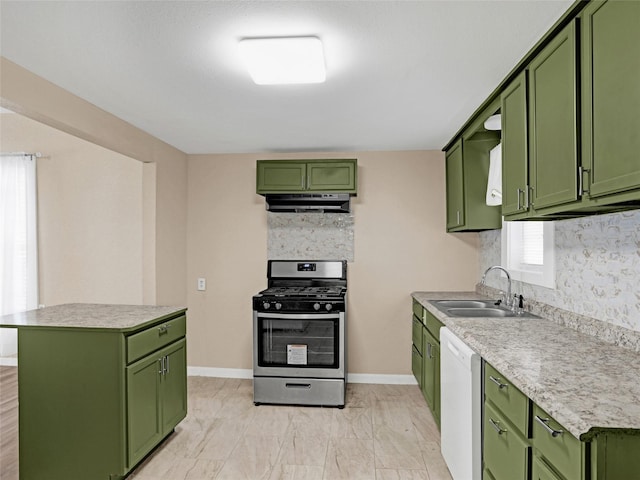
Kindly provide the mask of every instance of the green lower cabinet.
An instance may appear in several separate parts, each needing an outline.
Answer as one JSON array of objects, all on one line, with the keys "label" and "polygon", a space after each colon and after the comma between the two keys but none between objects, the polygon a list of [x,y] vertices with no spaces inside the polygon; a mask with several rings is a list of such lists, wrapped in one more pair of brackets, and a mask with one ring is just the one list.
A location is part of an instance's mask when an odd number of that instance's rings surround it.
[{"label": "green lower cabinet", "polygon": [[412,348],[412,372],[419,386],[422,390],[423,382],[423,358],[421,354],[417,350],[414,345]]},{"label": "green lower cabinet", "polygon": [[417,381],[420,388],[423,386],[423,354],[424,350],[422,329],[423,331],[423,324],[421,320],[422,314],[422,306],[414,301],[413,309],[414,313],[412,317],[412,372]]},{"label": "green lower cabinet", "polygon": [[430,408],[438,425],[440,422],[440,360],[439,343],[431,333],[425,327],[423,330],[423,337],[424,353],[423,358],[424,362],[423,369],[423,380],[422,391],[426,401]]},{"label": "green lower cabinet", "polygon": [[585,478],[584,466],[586,465],[586,444],[580,441],[572,435],[541,408],[534,404],[533,408],[532,441],[536,456],[544,458],[547,464],[560,474],[561,478],[568,480],[580,480]]},{"label": "green lower cabinet", "polygon": [[417,381],[421,391],[438,427],[440,426],[440,351],[439,332],[443,324],[417,301],[413,299],[412,332],[412,372]]},{"label": "green lower cabinet", "polygon": [[532,480],[562,480],[551,468],[547,466],[543,460],[538,457],[534,456],[532,463]]},{"label": "green lower cabinet", "polygon": [[528,480],[528,461],[530,453],[529,443],[500,413],[489,404],[485,402],[484,425],[484,468],[489,471],[495,480]]},{"label": "green lower cabinet", "polygon": [[[18,332],[19,432],[20,480],[121,480],[187,415],[186,342],[182,328],[186,320],[183,314],[148,326],[131,335],[117,330],[95,330],[84,328],[20,328]],[[126,360],[140,357],[131,363]],[[174,341],[174,334],[181,337]]]},{"label": "green lower cabinet", "polygon": [[186,363],[185,340],[181,340],[172,345],[150,355],[127,368],[128,451],[128,466],[133,467],[186,415]]}]

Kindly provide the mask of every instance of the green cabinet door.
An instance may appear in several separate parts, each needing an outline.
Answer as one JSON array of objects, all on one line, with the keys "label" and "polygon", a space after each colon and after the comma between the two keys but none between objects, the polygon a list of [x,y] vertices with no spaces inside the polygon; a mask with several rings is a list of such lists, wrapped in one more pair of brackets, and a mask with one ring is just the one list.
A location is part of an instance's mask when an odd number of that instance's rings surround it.
[{"label": "green cabinet door", "polygon": [[425,328],[423,328],[424,346],[423,363],[423,380],[422,391],[426,401],[433,414],[437,424],[439,425],[440,409],[440,364],[439,343],[431,333]]},{"label": "green cabinet door", "polygon": [[186,415],[187,411],[187,379],[186,356],[186,340],[182,339],[171,346],[164,352],[165,358],[165,373],[162,377],[161,405],[162,417],[162,430],[164,435],[168,434]]},{"label": "green cabinet door", "polygon": [[545,47],[529,66],[529,99],[530,181],[532,206],[537,210],[578,200],[577,101],[577,66],[576,57],[575,22],[572,22]]},{"label": "green cabinet door", "polygon": [[505,89],[501,96],[502,146],[502,214],[506,216],[521,213],[527,209],[525,195],[528,195],[528,131],[527,104],[527,81],[526,72],[523,72]]},{"label": "green cabinet door", "polygon": [[162,358],[160,354],[152,354],[127,367],[127,404],[128,426],[128,466],[132,467],[143,458],[150,449],[161,440],[162,436],[160,395],[160,386],[162,366]]},{"label": "green cabinet door", "polygon": [[311,191],[338,192],[351,192],[355,193],[357,182],[357,169],[355,160],[346,160],[338,162],[308,162],[306,170],[307,178],[306,183],[307,189]]},{"label": "green cabinet door", "polygon": [[305,190],[306,168],[306,162],[284,161],[257,161],[257,193],[272,193],[299,192]]},{"label": "green cabinet door", "polygon": [[485,403],[484,424],[484,448],[483,457],[485,468],[490,471],[495,480],[528,480],[528,461],[530,450],[528,443],[508,421],[495,409],[489,403]]},{"label": "green cabinet door", "polygon": [[437,425],[440,427],[441,405],[441,390],[440,386],[441,382],[440,371],[440,344],[437,342],[432,345],[431,352],[433,358],[434,368],[434,403],[433,414]]},{"label": "green cabinet door", "polygon": [[418,351],[414,344],[412,347],[412,372],[421,390],[423,386],[423,364],[424,362],[423,357]]},{"label": "green cabinet door", "polygon": [[186,340],[182,339],[146,357],[127,367],[128,462],[128,466],[133,467],[165,436],[186,416],[187,407],[186,372]]},{"label": "green cabinet door", "polygon": [[584,163],[591,167],[589,191],[590,197],[597,197],[640,187],[640,55],[638,51],[640,44],[640,2],[634,1],[595,1],[586,6],[582,14],[582,29],[583,151]]},{"label": "green cabinet door", "polygon": [[465,221],[464,210],[464,184],[463,161],[463,151],[462,140],[458,140],[451,149],[446,152],[446,198],[447,204],[446,208],[447,216],[447,228],[448,230],[463,226]]},{"label": "green cabinet door", "polygon": [[546,464],[543,460],[536,456],[534,456],[532,463],[532,480],[561,480],[563,479],[559,476],[549,467]]}]

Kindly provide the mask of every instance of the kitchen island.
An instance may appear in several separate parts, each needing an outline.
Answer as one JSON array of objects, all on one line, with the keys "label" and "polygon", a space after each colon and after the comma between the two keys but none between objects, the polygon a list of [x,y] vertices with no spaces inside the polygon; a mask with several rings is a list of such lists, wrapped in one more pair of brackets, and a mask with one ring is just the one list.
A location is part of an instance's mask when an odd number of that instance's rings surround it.
[{"label": "kitchen island", "polygon": [[[478,300],[488,298],[473,292],[413,292],[412,297],[482,357],[484,361],[503,375],[532,402],[529,407],[542,409],[582,444],[581,478],[599,479],[608,478],[625,478],[621,472],[640,472],[640,461],[637,452],[640,447],[640,354],[637,349],[637,332],[628,332],[624,346],[601,340],[596,330],[590,335],[568,327],[552,318],[552,310],[532,313],[546,313],[547,318],[472,318],[450,317],[430,303],[431,300]],[[604,323],[601,328],[605,330],[610,328]]]},{"label": "kitchen island", "polygon": [[0,327],[18,328],[19,448],[20,480],[49,480],[122,479],[155,447],[163,440],[186,415],[186,309],[179,307],[85,304],[66,304],[0,317]]}]

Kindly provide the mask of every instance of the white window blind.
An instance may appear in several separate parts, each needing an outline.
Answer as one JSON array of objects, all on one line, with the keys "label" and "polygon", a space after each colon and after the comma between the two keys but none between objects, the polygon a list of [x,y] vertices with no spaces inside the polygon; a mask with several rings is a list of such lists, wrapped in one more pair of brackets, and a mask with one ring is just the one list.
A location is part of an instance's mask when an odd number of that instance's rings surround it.
[{"label": "white window blind", "polygon": [[[0,314],[7,314],[37,308],[38,300],[36,211],[36,160],[34,155],[0,155]],[[14,329],[0,329],[0,356],[13,355],[16,350]]]},{"label": "white window blind", "polygon": [[521,234],[522,250],[522,256],[521,260],[523,264],[535,265],[542,266],[544,258],[544,245],[543,222],[522,222]]},{"label": "white window blind", "polygon": [[522,221],[524,222],[504,222],[502,240],[502,261],[515,279],[525,282],[550,288],[555,288],[554,226],[552,222]]}]

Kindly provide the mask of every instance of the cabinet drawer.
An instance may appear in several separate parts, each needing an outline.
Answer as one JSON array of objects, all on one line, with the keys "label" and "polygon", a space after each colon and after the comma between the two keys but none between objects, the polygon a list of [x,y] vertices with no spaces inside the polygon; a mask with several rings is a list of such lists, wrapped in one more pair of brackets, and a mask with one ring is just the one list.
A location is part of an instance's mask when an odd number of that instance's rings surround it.
[{"label": "cabinet drawer", "polygon": [[532,480],[561,480],[561,478],[557,476],[553,470],[547,466],[543,460],[536,456],[534,456],[532,464]]},{"label": "cabinet drawer", "polygon": [[444,324],[438,320],[435,316],[427,311],[425,311],[426,318],[425,319],[425,324],[430,333],[432,334],[439,343],[440,339],[440,328],[444,326]]},{"label": "cabinet drawer", "polygon": [[552,465],[567,480],[578,480],[581,478],[582,452],[582,445],[580,441],[568,432],[542,409],[538,406],[534,404],[533,411],[532,434],[534,448],[545,458],[548,464]]},{"label": "cabinet drawer", "polygon": [[486,399],[501,411],[504,415],[520,432],[524,437],[528,437],[529,399],[498,371],[486,362],[485,367],[485,377],[484,382]]},{"label": "cabinet drawer", "polygon": [[527,442],[518,431],[512,429],[511,425],[489,404],[485,404],[484,431],[484,464],[495,480],[528,480],[528,457],[531,452]]},{"label": "cabinet drawer", "polygon": [[412,321],[412,342],[414,346],[420,354],[420,355],[424,355],[423,334],[422,336],[423,325],[421,321],[417,317],[413,316]]},{"label": "cabinet drawer", "polygon": [[423,307],[420,303],[415,300],[413,300],[413,314],[417,317],[418,317],[422,322],[424,317],[423,314]]},{"label": "cabinet drawer", "polygon": [[127,363],[130,363],[186,335],[186,316],[184,315],[177,318],[156,325],[133,335],[127,337]]}]

